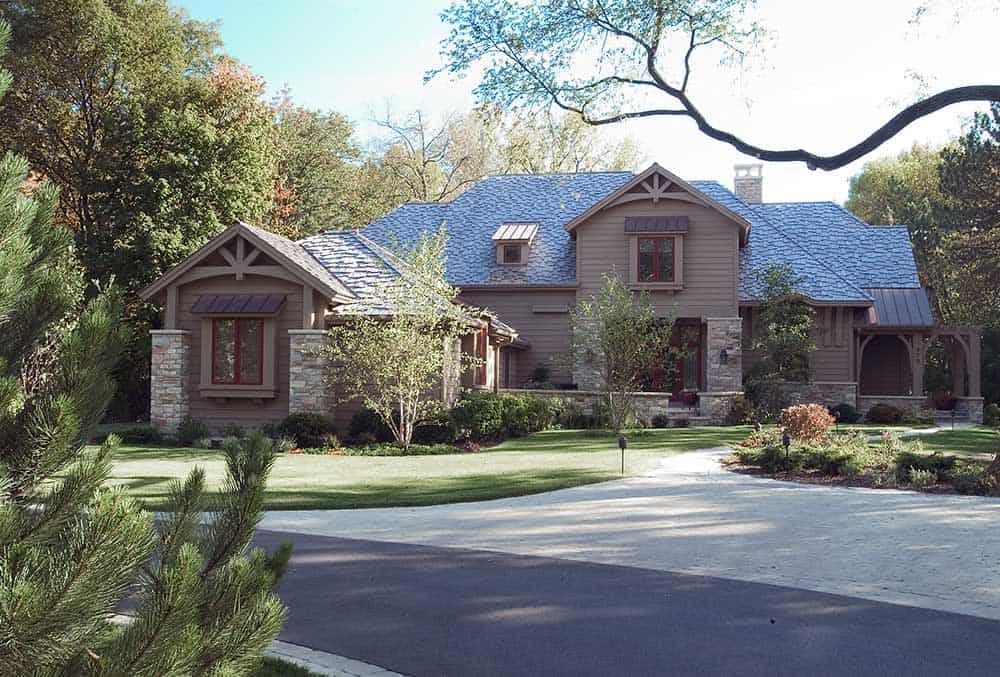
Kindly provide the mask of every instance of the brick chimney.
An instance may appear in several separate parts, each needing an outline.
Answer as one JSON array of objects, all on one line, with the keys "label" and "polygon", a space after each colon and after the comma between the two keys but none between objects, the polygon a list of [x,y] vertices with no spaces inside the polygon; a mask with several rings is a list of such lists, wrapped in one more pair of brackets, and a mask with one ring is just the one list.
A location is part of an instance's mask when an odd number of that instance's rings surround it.
[{"label": "brick chimney", "polygon": [[733,166],[735,170],[734,189],[735,195],[745,202],[751,204],[758,204],[762,203],[762,184],[763,180],[762,175],[763,164],[737,164]]}]

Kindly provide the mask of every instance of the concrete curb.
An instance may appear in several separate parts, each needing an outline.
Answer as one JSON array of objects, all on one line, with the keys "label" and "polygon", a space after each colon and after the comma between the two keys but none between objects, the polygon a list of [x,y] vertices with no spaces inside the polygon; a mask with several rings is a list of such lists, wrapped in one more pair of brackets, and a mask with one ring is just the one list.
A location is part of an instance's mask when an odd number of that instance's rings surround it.
[{"label": "concrete curb", "polygon": [[406,677],[398,673],[360,661],[337,655],[315,650],[291,643],[275,640],[265,652],[267,656],[280,659],[292,663],[316,673],[329,677]]}]

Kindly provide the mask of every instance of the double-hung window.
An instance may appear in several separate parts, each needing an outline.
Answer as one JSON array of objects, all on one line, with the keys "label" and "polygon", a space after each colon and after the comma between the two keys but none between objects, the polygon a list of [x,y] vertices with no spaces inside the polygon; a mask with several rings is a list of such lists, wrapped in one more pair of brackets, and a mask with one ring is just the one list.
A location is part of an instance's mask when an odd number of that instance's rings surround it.
[{"label": "double-hung window", "polygon": [[639,237],[638,244],[637,278],[639,282],[648,283],[662,282],[671,283],[675,281],[675,237]]},{"label": "double-hung window", "polygon": [[212,357],[211,372],[213,384],[238,385],[259,385],[263,384],[264,344],[264,320],[249,318],[214,318],[212,322]]}]

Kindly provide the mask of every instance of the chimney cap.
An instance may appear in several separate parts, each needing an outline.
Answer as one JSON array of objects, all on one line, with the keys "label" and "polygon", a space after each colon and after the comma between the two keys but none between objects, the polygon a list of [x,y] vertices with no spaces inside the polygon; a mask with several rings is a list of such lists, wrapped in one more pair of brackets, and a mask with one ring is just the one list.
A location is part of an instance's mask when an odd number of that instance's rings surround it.
[{"label": "chimney cap", "polygon": [[736,176],[762,176],[763,163],[739,163],[734,165]]}]

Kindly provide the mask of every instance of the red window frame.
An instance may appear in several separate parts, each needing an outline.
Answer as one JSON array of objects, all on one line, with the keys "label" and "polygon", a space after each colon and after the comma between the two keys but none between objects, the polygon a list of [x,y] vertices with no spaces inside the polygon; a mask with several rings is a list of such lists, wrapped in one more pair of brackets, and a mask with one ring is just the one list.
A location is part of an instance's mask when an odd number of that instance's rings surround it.
[{"label": "red window frame", "polygon": [[[263,385],[264,354],[264,323],[263,319],[245,318],[212,318],[211,365],[212,384],[225,385]],[[234,325],[233,337],[234,349],[233,380],[220,380],[216,378],[217,332],[217,325],[218,321],[232,321]],[[242,380],[241,360],[242,346],[240,327],[243,322],[256,322],[258,326],[259,355],[257,380],[253,381]]]},{"label": "red window frame", "polygon": [[476,350],[477,356],[480,362],[477,368],[477,384],[483,386],[487,384],[487,357],[488,335],[488,327],[483,327],[478,331]]},{"label": "red window frame", "polygon": [[[677,248],[676,237],[643,237],[639,238],[637,243],[636,274],[637,281],[641,283],[672,283],[676,281],[677,265]],[[658,264],[660,257],[660,243],[669,240],[671,243],[671,258],[672,262],[670,279],[664,279],[660,277],[660,269]],[[648,279],[642,277],[640,264],[642,255],[641,251],[643,242],[651,242],[653,245],[653,277]]]}]

